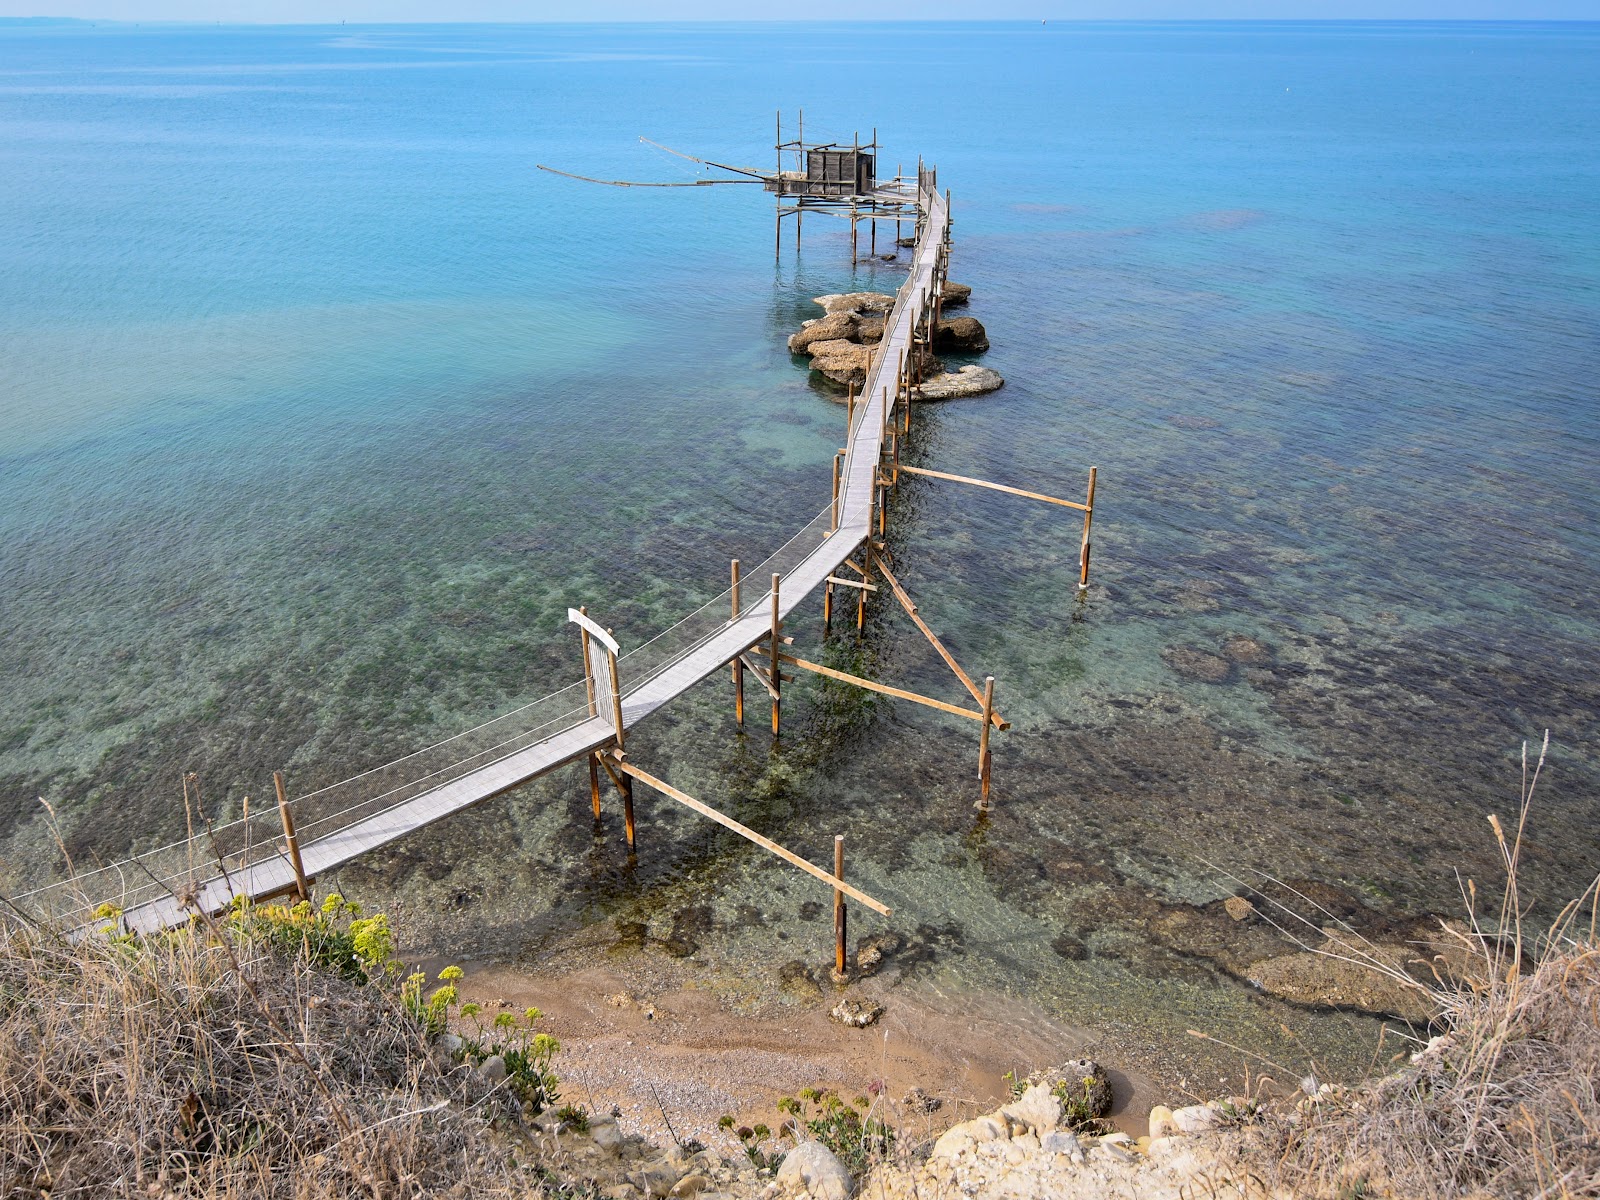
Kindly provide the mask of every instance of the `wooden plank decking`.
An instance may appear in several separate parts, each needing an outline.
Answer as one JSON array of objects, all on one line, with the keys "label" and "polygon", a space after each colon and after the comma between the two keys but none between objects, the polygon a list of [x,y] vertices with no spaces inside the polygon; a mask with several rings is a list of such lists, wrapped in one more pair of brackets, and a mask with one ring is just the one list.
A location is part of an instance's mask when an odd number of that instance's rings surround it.
[{"label": "wooden plank decking", "polygon": [[[925,218],[911,273],[897,297],[893,327],[887,328],[867,375],[840,480],[839,527],[780,580],[779,612],[786,617],[855,552],[869,535],[887,410],[894,397],[899,356],[911,354],[913,330],[930,304],[949,220],[945,200],[930,187],[921,196]],[[593,717],[439,786],[299,845],[307,875],[315,876],[601,748],[613,740],[609,720]],[[762,605],[688,648],[622,695],[623,726],[631,727],[762,641],[771,629],[770,607]],[[122,915],[128,929],[145,933],[183,922],[192,907],[218,912],[236,895],[271,896],[291,888],[296,880],[290,863],[280,855],[201,882],[185,905],[171,895],[131,906]],[[768,581],[751,579],[751,585],[765,591]]]}]

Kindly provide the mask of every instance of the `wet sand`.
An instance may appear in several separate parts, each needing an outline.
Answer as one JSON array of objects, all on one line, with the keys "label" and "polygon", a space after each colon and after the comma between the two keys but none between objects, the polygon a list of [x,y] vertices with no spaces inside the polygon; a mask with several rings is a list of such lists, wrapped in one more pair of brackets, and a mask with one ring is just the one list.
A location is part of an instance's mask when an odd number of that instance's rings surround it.
[{"label": "wet sand", "polygon": [[[468,965],[462,998],[517,1011],[534,1004],[546,1014],[540,1026],[562,1042],[556,1065],[563,1100],[596,1111],[620,1110],[623,1129],[657,1142],[694,1138],[728,1152],[738,1144],[716,1125],[727,1114],[742,1124],[781,1125],[777,1101],[808,1087],[836,1089],[845,1099],[868,1094],[877,1081],[889,1119],[910,1133],[932,1133],[1004,1101],[1006,1071],[1026,1072],[1095,1053],[1095,1036],[1060,1024],[1030,1004],[1003,995],[943,992],[881,976],[800,998],[757,997],[663,956],[646,952],[612,964],[533,968],[496,964]],[[1140,1134],[1150,1105],[1170,1097],[1150,1078],[1124,1073],[1107,1060],[1115,1091],[1114,1124]],[[886,1006],[882,1018],[865,1029],[846,1028],[826,1015],[840,996],[874,997]],[[940,1100],[932,1114],[904,1102],[913,1087]]]}]

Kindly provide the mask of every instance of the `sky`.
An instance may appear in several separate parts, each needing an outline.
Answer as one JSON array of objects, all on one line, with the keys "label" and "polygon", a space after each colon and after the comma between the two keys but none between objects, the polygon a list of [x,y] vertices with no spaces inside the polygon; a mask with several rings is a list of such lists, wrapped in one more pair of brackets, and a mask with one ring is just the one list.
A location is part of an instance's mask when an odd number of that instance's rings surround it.
[{"label": "sky", "polygon": [[266,22],[271,23],[537,21],[682,21],[686,20],[859,19],[1052,19],[1191,20],[1230,19],[1600,20],[1600,0],[990,0],[978,7],[969,0],[914,0],[888,5],[850,0],[513,0],[0,0],[0,18],[44,16],[130,21]]}]

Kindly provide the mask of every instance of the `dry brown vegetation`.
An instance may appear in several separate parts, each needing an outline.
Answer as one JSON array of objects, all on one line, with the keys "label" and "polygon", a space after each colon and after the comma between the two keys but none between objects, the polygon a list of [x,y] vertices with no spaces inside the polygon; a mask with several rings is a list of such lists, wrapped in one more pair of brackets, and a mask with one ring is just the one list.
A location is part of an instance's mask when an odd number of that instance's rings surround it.
[{"label": "dry brown vegetation", "polygon": [[1490,818],[1507,873],[1497,912],[1480,917],[1471,880],[1462,886],[1471,919],[1466,927],[1445,926],[1445,935],[1459,943],[1456,952],[1429,956],[1436,978],[1431,987],[1379,955],[1366,964],[1430,995],[1438,1011],[1432,1033],[1402,1069],[1361,1087],[1328,1090],[1263,1123],[1249,1146],[1249,1167],[1293,1194],[1347,1200],[1378,1196],[1423,1200],[1450,1197],[1600,1197],[1600,943],[1596,939],[1600,881],[1569,905],[1542,932],[1524,931],[1518,869],[1530,803],[1544,754],[1529,776],[1525,751],[1521,810],[1516,831],[1509,838],[1496,818]]},{"label": "dry brown vegetation", "polygon": [[316,948],[304,937],[298,951],[281,926],[227,919],[140,941],[105,934],[74,940],[34,924],[18,925],[0,939],[0,1197],[130,1196],[161,1197],[531,1196],[543,1194],[533,1173],[515,1164],[510,1144],[490,1127],[505,1096],[431,1046],[427,1016],[405,1000],[404,986],[381,976],[367,983],[355,965],[318,965]]}]

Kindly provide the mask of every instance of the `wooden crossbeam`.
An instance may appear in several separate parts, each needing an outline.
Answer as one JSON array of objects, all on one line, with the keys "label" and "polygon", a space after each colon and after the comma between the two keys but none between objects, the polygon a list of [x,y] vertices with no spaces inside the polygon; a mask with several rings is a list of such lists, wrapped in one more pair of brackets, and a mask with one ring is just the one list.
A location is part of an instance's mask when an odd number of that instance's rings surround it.
[{"label": "wooden crossbeam", "polygon": [[[985,715],[979,711],[965,709],[953,704],[880,683],[786,654],[779,654],[780,660],[805,670],[899,699],[908,700],[952,714],[979,721],[985,721]],[[995,727],[1003,730],[1011,728],[1008,722],[999,721]]]},{"label": "wooden crossbeam", "polygon": [[[921,617],[914,602],[880,557],[877,557],[877,566],[906,612],[976,701],[983,702],[984,693],[961,667],[950,652]],[[989,718],[995,727],[1004,730],[1010,726],[992,711]]]},{"label": "wooden crossbeam", "polygon": [[751,659],[748,654],[739,656],[739,661],[743,663],[747,670],[754,674],[758,680],[775,700],[779,699],[779,692],[774,686],[767,672],[767,668]]},{"label": "wooden crossbeam", "polygon": [[907,473],[964,483],[1009,494],[1084,511],[1090,511],[1089,505],[1044,494],[978,479],[929,469],[909,466],[902,464],[899,469]]},{"label": "wooden crossbeam", "polygon": [[874,898],[737,821],[654,776],[622,760],[614,760],[619,770],[707,817],[821,880],[830,886],[885,916],[892,915],[893,910]]},{"label": "wooden crossbeam", "polygon": [[874,593],[878,590],[876,586],[861,580],[856,580],[830,575],[825,578],[828,583],[863,589]]}]

